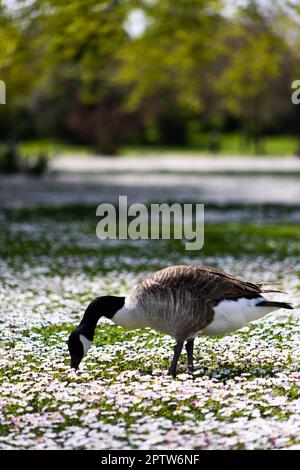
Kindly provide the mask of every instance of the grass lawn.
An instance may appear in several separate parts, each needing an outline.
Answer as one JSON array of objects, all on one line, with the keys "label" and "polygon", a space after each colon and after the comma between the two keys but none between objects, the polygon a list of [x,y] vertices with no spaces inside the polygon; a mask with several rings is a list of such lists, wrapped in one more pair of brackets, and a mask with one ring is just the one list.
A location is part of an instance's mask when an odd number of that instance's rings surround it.
[{"label": "grass lawn", "polygon": [[[141,146],[135,145],[122,147],[120,153],[123,154],[133,155],[148,154],[164,154],[179,155],[183,153],[191,156],[194,155],[208,155],[213,153],[209,149],[208,134],[200,135],[185,148],[172,146]],[[269,136],[264,139],[262,150],[259,155],[272,156],[283,156],[294,155],[297,147],[297,139],[293,136]],[[220,140],[220,150],[216,154],[220,156],[247,156],[251,155],[255,156],[255,150],[252,145],[241,145],[241,138],[239,134],[235,133],[223,134]]]},{"label": "grass lawn", "polygon": [[[191,156],[206,155],[210,154],[207,134],[199,135],[186,147],[150,145],[122,145],[119,153],[122,155],[148,155],[162,154],[179,155],[183,153]],[[51,157],[57,155],[89,155],[95,152],[87,146],[81,145],[77,145],[53,139],[41,140],[26,141],[21,144],[21,149],[25,155],[36,155],[40,153],[44,153]],[[286,136],[269,136],[264,139],[264,151],[261,153],[266,156],[283,156],[294,155],[297,147],[297,139],[293,136]],[[252,146],[241,146],[241,137],[236,133],[222,135],[221,142],[221,147],[217,155],[223,156],[230,155],[245,156],[254,155],[255,152]]]},{"label": "grass lawn", "polygon": [[73,156],[79,155],[81,156],[85,155],[89,155],[93,152],[88,146],[72,144],[67,142],[60,141],[55,139],[38,139],[40,140],[25,141],[21,143],[21,150],[23,154],[29,157],[36,155],[40,153],[45,154],[50,157],[58,155],[66,155],[70,154]]},{"label": "grass lawn", "polygon": [[[300,391],[299,307],[292,312],[279,311],[229,336],[215,338],[197,337],[195,351],[196,372],[193,378],[187,375],[184,354],[181,359],[178,377],[175,381],[165,374],[172,355],[172,339],[148,329],[129,331],[113,325],[107,320],[100,320],[93,345],[77,373],[70,370],[66,342],[68,335],[78,322],[89,301],[104,293],[126,294],[148,272],[169,265],[183,263],[209,264],[255,281],[279,281],[294,305],[299,306],[300,288],[300,244],[299,225],[294,222],[280,222],[280,215],[286,212],[285,208],[271,207],[274,217],[265,225],[250,217],[248,222],[206,224],[204,249],[200,252],[186,252],[181,241],[98,241],[95,235],[96,222],[94,206],[1,211],[0,254],[0,448],[5,449],[246,449],[276,449],[288,447],[300,442]],[[213,208],[224,215],[228,207]],[[256,207],[247,209],[255,216]]]}]

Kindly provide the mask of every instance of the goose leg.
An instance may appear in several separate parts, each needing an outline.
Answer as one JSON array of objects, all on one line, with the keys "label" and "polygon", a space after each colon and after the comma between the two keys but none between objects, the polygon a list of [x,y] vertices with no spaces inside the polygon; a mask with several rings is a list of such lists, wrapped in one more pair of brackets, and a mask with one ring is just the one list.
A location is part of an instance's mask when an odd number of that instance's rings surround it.
[{"label": "goose leg", "polygon": [[193,373],[193,354],[194,342],[194,338],[188,339],[185,345],[187,355],[188,367],[188,371],[189,373]]},{"label": "goose leg", "polygon": [[183,342],[177,342],[174,347],[174,353],[171,365],[168,372],[168,375],[172,375],[174,379],[176,377],[176,373],[178,360],[180,356],[183,346]]}]

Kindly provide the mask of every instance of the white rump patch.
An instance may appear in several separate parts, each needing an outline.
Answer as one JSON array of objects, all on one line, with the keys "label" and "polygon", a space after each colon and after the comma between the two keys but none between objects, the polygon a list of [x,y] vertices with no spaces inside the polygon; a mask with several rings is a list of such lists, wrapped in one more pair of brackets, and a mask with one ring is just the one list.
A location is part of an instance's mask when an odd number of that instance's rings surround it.
[{"label": "white rump patch", "polygon": [[86,354],[89,349],[91,345],[91,341],[87,339],[84,335],[81,334],[79,337],[81,342],[83,346],[84,355],[86,355]]},{"label": "white rump patch", "polygon": [[208,327],[204,329],[203,333],[209,335],[220,335],[227,334],[231,332],[245,327],[248,323],[259,319],[272,311],[279,309],[271,305],[270,307],[256,305],[266,299],[259,297],[253,299],[241,298],[237,300],[224,300],[218,303],[218,304],[214,309],[215,314],[214,319]]}]

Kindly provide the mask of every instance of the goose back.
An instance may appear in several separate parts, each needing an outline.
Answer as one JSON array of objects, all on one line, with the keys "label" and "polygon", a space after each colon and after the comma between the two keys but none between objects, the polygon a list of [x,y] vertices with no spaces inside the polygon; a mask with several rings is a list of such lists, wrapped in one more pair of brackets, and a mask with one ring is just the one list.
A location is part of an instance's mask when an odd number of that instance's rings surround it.
[{"label": "goose back", "polygon": [[230,275],[218,270],[197,265],[192,266],[183,265],[166,268],[149,275],[137,286],[130,297],[130,302],[143,316],[148,326],[173,336],[179,341],[183,341],[204,329],[213,321],[215,313],[214,308],[220,301],[226,299],[255,298],[260,296],[261,285],[246,281]]}]

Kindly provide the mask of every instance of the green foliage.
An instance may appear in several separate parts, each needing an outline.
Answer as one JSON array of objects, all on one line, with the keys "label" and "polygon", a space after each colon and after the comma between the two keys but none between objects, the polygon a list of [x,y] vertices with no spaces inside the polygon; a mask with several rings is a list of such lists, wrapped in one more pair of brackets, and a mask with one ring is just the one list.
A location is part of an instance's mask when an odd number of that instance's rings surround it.
[{"label": "green foliage", "polygon": [[188,111],[197,113],[204,109],[203,94],[209,80],[208,76],[215,58],[216,48],[214,37],[215,32],[223,22],[220,12],[222,2],[218,1],[188,0],[177,0],[175,4],[172,0],[166,0],[159,2],[150,2],[143,5],[143,9],[148,25],[143,35],[127,43],[120,53],[122,61],[120,73],[120,79],[128,85],[130,90],[127,102],[130,109],[135,109],[143,100],[148,99],[154,100],[162,109],[172,103]]},{"label": "green foliage", "polygon": [[[102,153],[116,153],[120,144],[129,136],[142,143],[153,143],[183,145],[187,143],[190,118],[205,122],[209,136],[208,148],[214,152],[223,151],[219,136],[233,116],[235,120],[234,129],[242,128],[247,142],[251,141],[257,153],[266,151],[261,143],[261,136],[270,129],[290,131],[290,122],[294,123],[293,132],[298,132],[297,116],[290,103],[290,85],[300,67],[300,57],[296,46],[300,38],[296,23],[300,6],[291,6],[294,17],[278,2],[273,2],[272,8],[261,7],[257,1],[249,0],[229,16],[224,14],[225,0],[166,0],[146,2],[139,0],[95,0],[62,2],[58,0],[34,0],[30,2],[18,2],[18,8],[1,7],[0,30],[1,55],[0,60],[0,77],[7,83],[8,104],[0,110],[0,126],[6,134],[14,128],[23,136],[32,137],[35,131],[39,137],[73,138],[84,145],[89,144]],[[133,35],[126,25],[132,14],[137,11],[144,17],[145,29]],[[32,126],[28,124],[31,120],[26,117],[27,112],[32,118]]]}]

